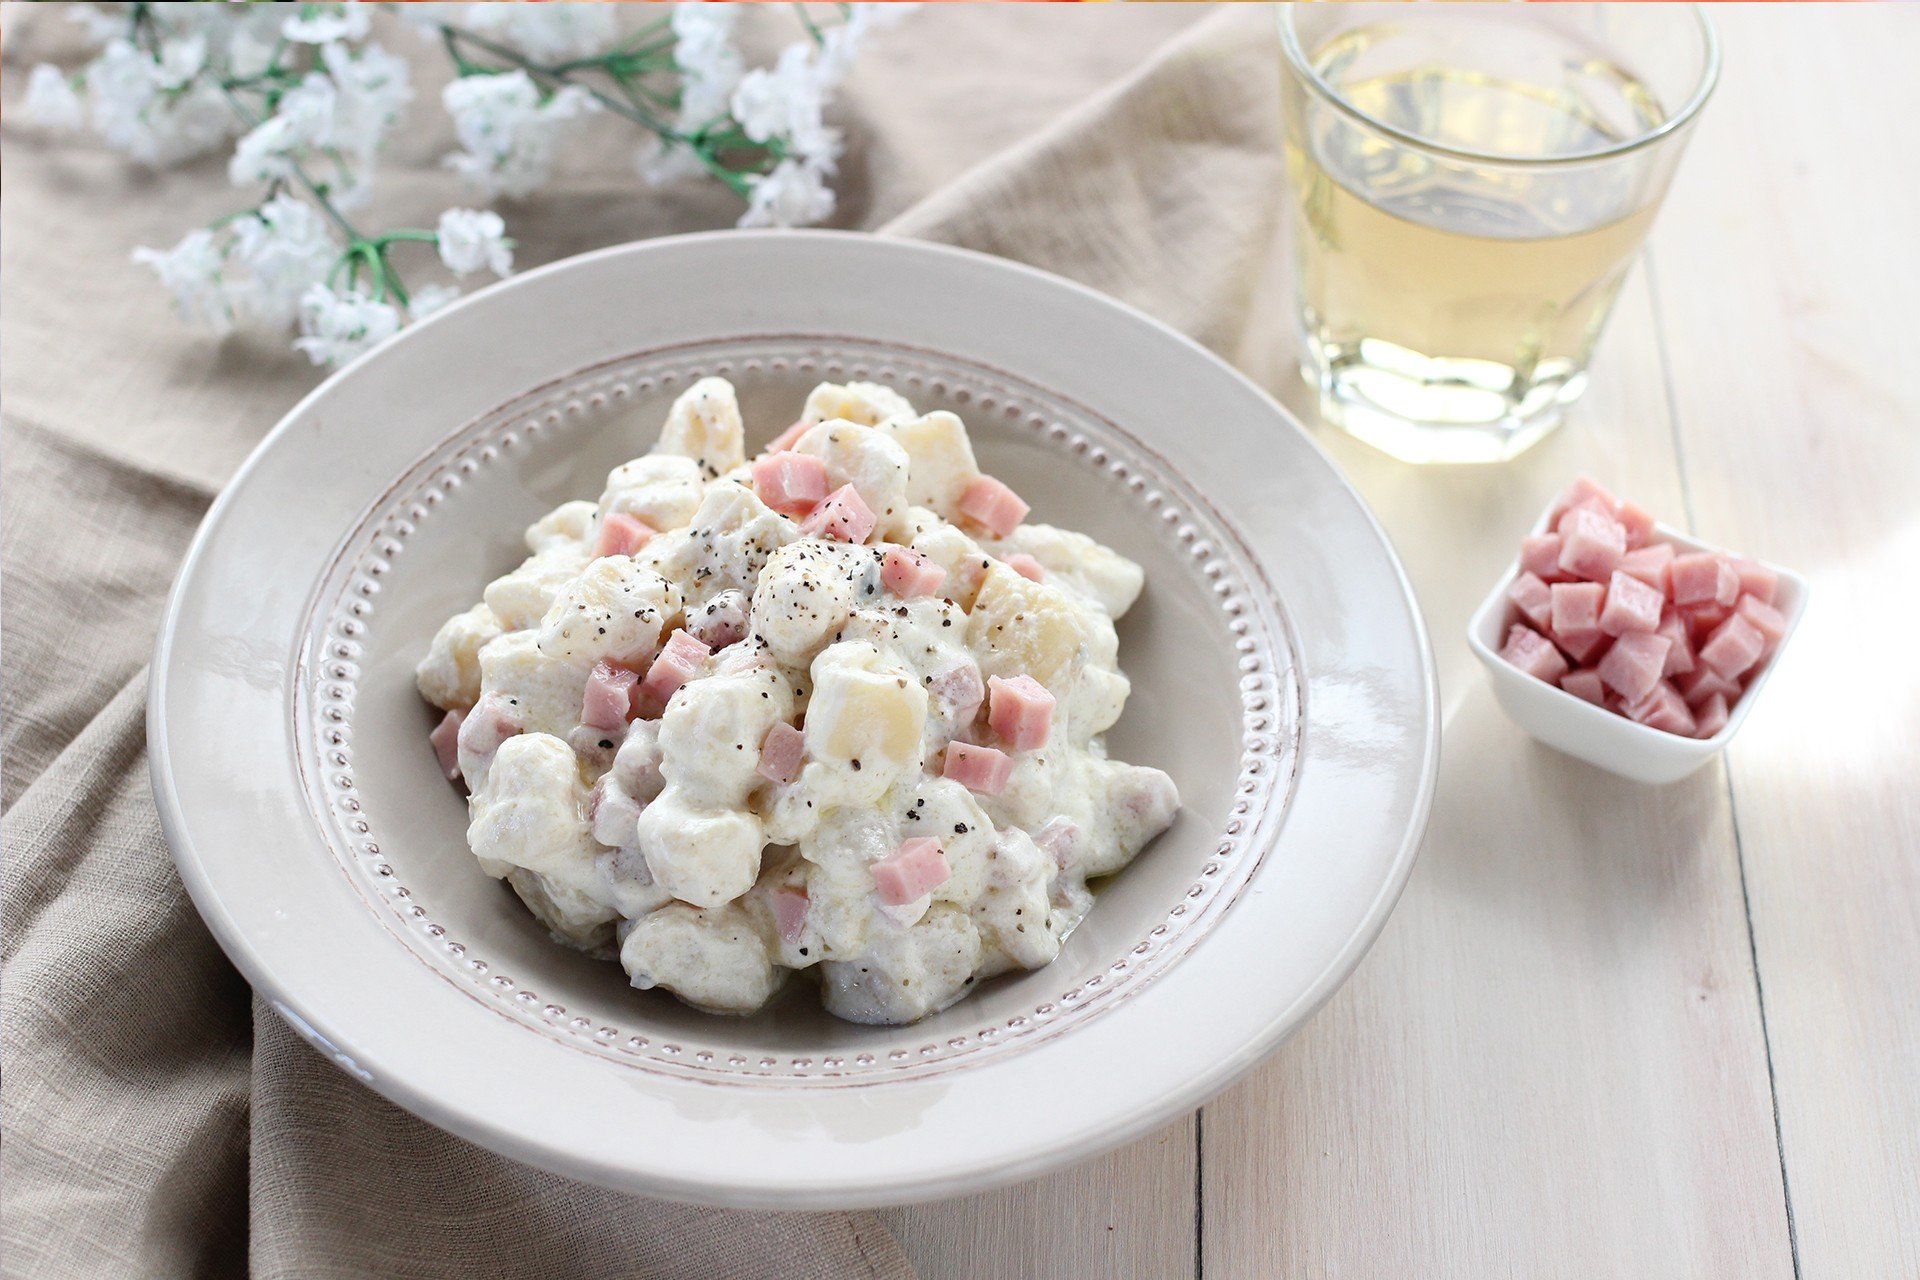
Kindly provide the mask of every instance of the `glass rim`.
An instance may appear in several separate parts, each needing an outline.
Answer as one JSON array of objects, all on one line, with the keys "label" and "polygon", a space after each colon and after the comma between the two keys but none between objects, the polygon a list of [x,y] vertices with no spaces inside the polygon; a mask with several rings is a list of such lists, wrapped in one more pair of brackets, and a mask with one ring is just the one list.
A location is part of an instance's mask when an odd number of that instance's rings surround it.
[{"label": "glass rim", "polygon": [[1630,154],[1650,146],[1684,128],[1697,115],[1717,85],[1721,67],[1721,47],[1716,30],[1699,2],[1689,5],[1703,41],[1703,65],[1697,85],[1682,106],[1654,128],[1605,147],[1565,155],[1543,156],[1516,156],[1448,145],[1384,122],[1352,103],[1335,90],[1312,64],[1299,43],[1294,23],[1295,2],[1281,5],[1277,17],[1283,50],[1294,71],[1316,95],[1350,118],[1391,139],[1426,152],[1480,164],[1503,165],[1518,168],[1543,168],[1586,164]]}]

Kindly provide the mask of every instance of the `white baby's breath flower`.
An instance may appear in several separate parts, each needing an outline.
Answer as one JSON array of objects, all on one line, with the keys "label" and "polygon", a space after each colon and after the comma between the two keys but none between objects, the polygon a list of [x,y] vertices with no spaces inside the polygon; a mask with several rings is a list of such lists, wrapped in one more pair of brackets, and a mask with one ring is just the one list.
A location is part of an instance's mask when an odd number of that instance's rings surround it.
[{"label": "white baby's breath flower", "polygon": [[177,91],[201,72],[207,64],[207,42],[204,36],[197,34],[165,41],[161,44],[156,79],[159,88],[169,91]]},{"label": "white baby's breath flower", "polygon": [[224,70],[226,75],[234,79],[246,80],[261,75],[271,63],[276,49],[275,40],[259,38],[242,28],[234,31],[224,50]]},{"label": "white baby's breath flower", "polygon": [[339,192],[338,201],[348,209],[361,202],[370,189],[377,153],[400,120],[413,95],[408,62],[377,45],[365,45],[356,52],[337,42],[323,46],[320,57],[337,91],[327,143],[345,166],[345,188]]},{"label": "white baby's breath flower", "polygon": [[413,320],[420,320],[459,299],[462,293],[456,288],[444,285],[428,284],[412,291],[408,308],[409,317]]},{"label": "white baby's breath flower", "polygon": [[300,299],[300,335],[292,344],[315,364],[344,364],[391,338],[400,328],[399,310],[388,302],[376,300],[359,290],[339,294],[322,284],[312,285]]},{"label": "white baby's breath flower", "polygon": [[319,72],[311,72],[279,99],[275,113],[250,130],[239,142],[229,163],[229,178],[236,186],[290,177],[296,164],[310,151],[332,144],[338,91],[332,79]]},{"label": "white baby's breath flower", "polygon": [[541,63],[554,63],[598,55],[613,45],[619,33],[617,6],[601,3],[561,3],[541,4],[488,2],[463,5],[458,21],[469,29],[486,35]]},{"label": "white baby's breath flower", "polygon": [[341,40],[354,41],[364,39],[370,31],[370,14],[358,3],[302,4],[300,13],[284,20],[280,28],[286,39],[297,43],[320,44]]},{"label": "white baby's breath flower", "polygon": [[184,89],[162,96],[160,63],[124,39],[111,40],[84,72],[92,127],[114,148],[147,165],[167,165],[210,151],[238,131],[235,119],[217,88],[205,78],[194,78]]},{"label": "white baby's breath flower", "polygon": [[437,226],[437,244],[440,259],[456,276],[464,276],[485,268],[504,278],[512,269],[512,244],[506,238],[503,218],[491,211],[454,208],[442,213]]},{"label": "white baby's breath flower", "polygon": [[190,324],[203,325],[222,335],[232,329],[233,319],[222,281],[223,257],[212,231],[202,228],[188,233],[174,248],[164,251],[142,246],[132,252],[132,261],[152,268],[166,288],[172,292],[180,315]]},{"label": "white baby's breath flower", "polygon": [[675,63],[683,71],[678,126],[680,132],[693,132],[723,117],[727,109],[728,100],[743,75],[743,58],[731,39],[737,15],[733,5],[719,3],[675,4],[670,23],[676,38],[673,52]]},{"label": "white baby's breath flower", "polygon": [[588,93],[578,86],[566,86],[543,102],[538,89],[524,70],[505,74],[462,77],[447,85],[442,96],[463,150],[446,157],[445,164],[492,195],[525,196],[547,180],[564,124],[598,108]]},{"label": "white baby's breath flower", "polygon": [[832,214],[835,203],[833,193],[824,180],[825,175],[817,168],[789,158],[781,162],[768,174],[749,177],[750,191],[749,207],[737,222],[740,227],[807,225],[821,221]]},{"label": "white baby's breath flower", "polygon": [[28,86],[21,106],[30,118],[40,124],[63,128],[76,128],[85,122],[84,106],[67,76],[50,64],[43,63],[35,66],[29,74]]},{"label": "white baby's breath flower", "polygon": [[841,144],[839,131],[824,124],[823,115],[827,85],[821,80],[813,46],[802,41],[785,48],[772,70],[757,69],[744,76],[731,99],[732,114],[750,139],[763,143],[776,139],[786,140],[792,153],[817,166],[826,167],[838,156]]},{"label": "white baby's breath flower", "polygon": [[295,319],[301,298],[314,284],[325,280],[342,251],[329,223],[311,204],[284,193],[263,205],[255,215],[232,222],[233,245],[229,255],[228,295],[236,315],[268,325],[283,326]]}]

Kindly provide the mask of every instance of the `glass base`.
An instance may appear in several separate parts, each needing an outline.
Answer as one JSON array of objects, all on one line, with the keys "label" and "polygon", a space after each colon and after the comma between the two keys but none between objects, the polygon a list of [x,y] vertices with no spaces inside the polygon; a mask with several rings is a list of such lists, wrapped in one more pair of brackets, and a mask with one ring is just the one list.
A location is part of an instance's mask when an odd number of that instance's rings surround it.
[{"label": "glass base", "polygon": [[1427,357],[1376,340],[1365,340],[1344,351],[1322,346],[1308,335],[1301,364],[1302,378],[1317,392],[1322,419],[1395,458],[1412,463],[1492,463],[1513,459],[1552,432],[1587,385],[1586,370],[1572,366],[1536,369],[1516,397],[1514,370],[1495,362]]}]

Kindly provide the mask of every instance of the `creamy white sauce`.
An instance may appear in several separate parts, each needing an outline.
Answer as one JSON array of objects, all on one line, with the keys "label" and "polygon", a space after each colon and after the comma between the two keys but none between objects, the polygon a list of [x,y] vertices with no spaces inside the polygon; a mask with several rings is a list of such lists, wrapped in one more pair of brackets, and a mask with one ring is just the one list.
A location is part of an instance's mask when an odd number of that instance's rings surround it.
[{"label": "creamy white sauce", "polygon": [[[1128,692],[1113,625],[1143,589],[1140,567],[1081,534],[1029,522],[995,538],[962,517],[959,498],[979,473],[963,424],[951,413],[920,414],[887,387],[822,385],[809,396],[796,449],[824,461],[830,490],[852,483],[875,515],[876,530],[863,546],[810,537],[755,496],[734,388],[706,378],[676,401],[654,452],[614,469],[599,503],[569,502],[528,529],[529,559],[442,627],[417,673],[426,700],[469,715],[458,762],[471,791],[469,842],[484,871],[507,880],[560,942],[619,960],[637,987],[661,987],[703,1010],[744,1015],[764,1005],[796,970],[814,971],[829,1010],[860,1023],[907,1023],[947,1006],[994,973],[1047,965],[1093,903],[1086,880],[1119,870],[1172,821],[1179,799],[1164,772],[1108,759],[1102,734],[1120,717]],[[978,694],[990,676],[1034,678],[1057,700],[1045,744],[1017,752],[1005,790],[984,796],[941,774],[949,742],[997,745]],[[581,725],[583,698],[596,661],[642,671],[676,628],[723,643],[658,713],[611,734]],[[913,837],[937,838],[950,875],[928,894],[894,906],[877,893],[873,866]],[[913,547],[947,571],[938,594],[903,600],[883,585],[882,556],[894,545]],[[777,723],[804,734],[804,764],[790,784],[761,776],[761,745]],[[628,515],[661,531],[631,557],[593,555],[607,513]],[[775,896],[805,892],[802,924],[782,935]],[[1045,571],[1036,582],[1008,567],[1003,557],[1031,556]],[[480,730],[497,713],[520,731],[497,742]]]}]

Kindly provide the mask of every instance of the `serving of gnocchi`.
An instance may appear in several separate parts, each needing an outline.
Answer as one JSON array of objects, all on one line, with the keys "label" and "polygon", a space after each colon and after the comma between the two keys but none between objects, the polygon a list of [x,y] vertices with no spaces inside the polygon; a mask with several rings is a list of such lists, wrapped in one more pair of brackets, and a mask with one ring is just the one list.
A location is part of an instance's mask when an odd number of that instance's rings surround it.
[{"label": "serving of gnocchi", "polygon": [[420,694],[446,714],[430,738],[444,772],[469,791],[468,842],[483,872],[506,881],[558,942],[620,962],[636,988],[662,988],[703,1011],[748,1015],[769,1002],[798,971],[813,975],[829,1012],[859,1023],[906,1024],[947,1007],[994,974],[1048,965],[1094,902],[1087,882],[1120,870],[1174,820],[1180,799],[1165,772],[1108,758],[1104,738],[1129,697],[1114,625],[1143,591],[1143,570],[1085,535],[1026,520],[1028,505],[1009,485],[980,471],[963,422],[949,411],[921,413],[890,388],[868,383],[817,386],[798,420],[749,460],[739,402],[729,382],[707,377],[676,400],[653,451],[613,469],[597,502],[565,502],[527,530],[528,559],[441,627],[416,672]]}]

